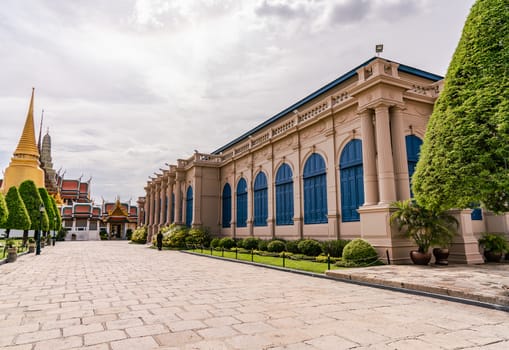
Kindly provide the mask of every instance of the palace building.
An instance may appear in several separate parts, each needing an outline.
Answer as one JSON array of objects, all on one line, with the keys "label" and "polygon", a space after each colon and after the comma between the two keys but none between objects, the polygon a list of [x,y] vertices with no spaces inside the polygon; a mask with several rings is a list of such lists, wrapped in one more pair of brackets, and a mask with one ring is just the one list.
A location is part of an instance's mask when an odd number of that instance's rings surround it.
[{"label": "palace building", "polygon": [[[416,164],[427,124],[443,82],[440,76],[378,57],[373,57],[365,62],[211,153],[196,153],[188,159],[180,159],[148,181],[145,187],[146,196],[137,199],[140,209],[139,224],[148,226],[149,240],[163,226],[173,223],[206,227],[215,235],[243,238],[252,236],[267,239],[276,237],[289,240],[307,238],[320,240],[364,238],[374,245],[382,259],[388,257],[394,263],[409,263],[409,251],[415,247],[389,223],[391,202],[410,198],[412,194],[410,181]],[[460,223],[459,233],[452,244],[450,262],[482,263],[477,240],[481,232],[509,232],[509,214],[497,215],[477,210],[453,210]]]}]

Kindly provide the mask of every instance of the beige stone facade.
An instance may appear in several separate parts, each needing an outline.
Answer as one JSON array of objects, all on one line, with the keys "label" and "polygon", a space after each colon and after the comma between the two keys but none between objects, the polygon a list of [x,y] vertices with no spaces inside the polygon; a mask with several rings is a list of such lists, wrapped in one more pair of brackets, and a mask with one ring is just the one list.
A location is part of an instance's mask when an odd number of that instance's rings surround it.
[{"label": "beige stone facade", "polygon": [[[181,159],[146,182],[146,196],[139,199],[139,204],[144,206],[139,224],[147,225],[149,232],[148,242],[160,227],[175,222],[195,227],[206,226],[213,234],[240,238],[252,236],[263,238],[279,237],[286,239],[314,238],[319,240],[364,238],[374,245],[382,258],[398,263],[409,262],[409,250],[414,248],[409,240],[402,237],[389,223],[390,202],[411,198],[410,178],[434,103],[442,86],[442,77],[394,62],[374,57],[224,146],[209,154],[196,152],[190,159]],[[471,209],[455,212],[461,223],[460,232],[452,248],[452,260],[473,263],[482,262],[476,238],[482,232],[490,230],[509,233],[507,215],[495,216],[485,212],[481,220],[471,220]],[[287,216],[289,209],[294,215]],[[287,176],[284,180],[283,167]]]}]

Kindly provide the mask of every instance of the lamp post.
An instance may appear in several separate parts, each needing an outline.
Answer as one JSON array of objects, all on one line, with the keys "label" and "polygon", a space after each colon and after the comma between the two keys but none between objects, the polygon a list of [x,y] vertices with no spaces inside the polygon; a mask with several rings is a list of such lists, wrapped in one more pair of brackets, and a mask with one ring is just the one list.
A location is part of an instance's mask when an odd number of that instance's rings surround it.
[{"label": "lamp post", "polygon": [[37,229],[36,246],[36,255],[40,255],[41,247],[41,235],[42,229],[43,215],[45,211],[45,208],[43,204],[41,204],[39,209],[40,215],[40,226],[38,231]]},{"label": "lamp post", "polygon": [[53,234],[52,245],[55,246],[56,240],[56,226],[57,220],[56,216],[52,219],[54,219]]}]

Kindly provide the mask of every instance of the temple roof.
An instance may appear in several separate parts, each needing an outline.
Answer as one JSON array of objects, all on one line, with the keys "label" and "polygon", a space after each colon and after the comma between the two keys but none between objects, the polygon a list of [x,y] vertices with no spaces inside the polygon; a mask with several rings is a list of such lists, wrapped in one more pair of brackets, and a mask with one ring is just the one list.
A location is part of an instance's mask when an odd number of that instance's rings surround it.
[{"label": "temple roof", "polygon": [[14,152],[14,156],[21,155],[30,155],[39,158],[39,151],[36,142],[33,115],[34,87],[33,87],[31,98],[27,115],[25,122],[24,128],[17,147]]}]

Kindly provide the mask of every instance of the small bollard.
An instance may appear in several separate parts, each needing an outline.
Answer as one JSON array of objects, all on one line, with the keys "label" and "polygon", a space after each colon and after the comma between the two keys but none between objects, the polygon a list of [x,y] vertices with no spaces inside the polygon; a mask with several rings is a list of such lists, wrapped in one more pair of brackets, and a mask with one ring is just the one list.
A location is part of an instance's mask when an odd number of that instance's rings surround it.
[{"label": "small bollard", "polygon": [[252,248],[251,250],[251,260],[253,263],[254,259],[254,253],[253,255],[254,250]]},{"label": "small bollard", "polygon": [[283,262],[283,267],[285,267],[285,253],[283,250],[283,256],[282,254]]},{"label": "small bollard", "polygon": [[203,253],[203,245],[201,245],[201,253]]},{"label": "small bollard", "polygon": [[238,259],[238,250],[236,247],[235,252],[235,259]]},{"label": "small bollard", "polygon": [[210,254],[213,255],[213,249],[214,248],[210,247]]},{"label": "small bollard", "polygon": [[330,270],[330,255],[328,252],[327,257],[328,270]]},{"label": "small bollard", "polygon": [[222,257],[224,257],[224,248],[221,248],[222,253]]}]

